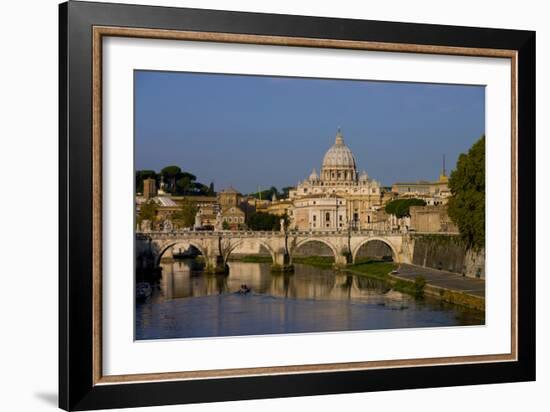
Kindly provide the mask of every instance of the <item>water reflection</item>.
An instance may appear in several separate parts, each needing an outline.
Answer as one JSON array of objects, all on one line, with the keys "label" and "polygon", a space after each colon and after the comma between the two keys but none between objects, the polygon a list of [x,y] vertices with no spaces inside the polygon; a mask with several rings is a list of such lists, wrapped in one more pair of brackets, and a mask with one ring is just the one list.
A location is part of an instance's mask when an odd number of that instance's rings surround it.
[{"label": "water reflection", "polygon": [[[163,262],[162,280],[153,289],[153,294],[145,303],[138,303],[136,310],[136,339],[144,339],[210,336],[228,336],[258,334],[372,329],[483,324],[483,314],[478,312],[428,299],[416,301],[411,296],[391,290],[385,283],[365,277],[302,265],[296,265],[294,274],[271,274],[270,264],[230,262],[230,276],[207,275],[194,271],[192,263],[188,261]],[[252,289],[252,293],[245,296],[238,293],[243,283]]]},{"label": "water reflection", "polygon": [[215,295],[238,292],[242,284],[248,285],[254,293],[284,298],[324,300],[330,299],[341,300],[357,300],[366,301],[379,300],[382,294],[393,300],[406,301],[411,300],[410,296],[389,290],[384,283],[373,279],[325,269],[321,269],[305,265],[296,265],[296,271],[292,274],[272,274],[269,264],[259,263],[252,263],[230,262],[230,276],[205,275],[200,272],[193,271],[188,261],[177,261],[172,263],[163,263],[163,276],[153,302],[174,299]]}]

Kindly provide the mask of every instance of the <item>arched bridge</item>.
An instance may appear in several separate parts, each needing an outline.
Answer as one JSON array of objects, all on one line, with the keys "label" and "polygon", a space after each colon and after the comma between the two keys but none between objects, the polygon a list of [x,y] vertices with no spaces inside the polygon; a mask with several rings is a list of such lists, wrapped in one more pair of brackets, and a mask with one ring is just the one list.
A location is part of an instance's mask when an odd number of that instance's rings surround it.
[{"label": "arched bridge", "polygon": [[380,241],[384,243],[391,249],[393,260],[399,263],[411,263],[414,249],[413,239],[409,234],[395,231],[291,231],[285,232],[235,231],[165,231],[137,232],[138,250],[148,250],[152,255],[157,266],[165,252],[177,245],[185,247],[193,246],[200,251],[206,262],[206,270],[215,272],[223,269],[232,252],[245,242],[267,250],[271,256],[274,266],[282,268],[291,266],[293,257],[300,247],[310,242],[319,242],[325,244],[333,252],[335,265],[340,266],[355,262],[360,249],[370,241]]}]

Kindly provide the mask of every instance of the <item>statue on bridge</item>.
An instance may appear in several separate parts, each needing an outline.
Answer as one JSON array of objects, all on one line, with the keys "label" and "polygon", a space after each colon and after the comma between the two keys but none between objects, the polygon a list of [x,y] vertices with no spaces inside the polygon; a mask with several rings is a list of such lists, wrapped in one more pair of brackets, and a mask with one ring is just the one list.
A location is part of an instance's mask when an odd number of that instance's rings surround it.
[{"label": "statue on bridge", "polygon": [[201,212],[197,212],[195,216],[194,227],[194,229],[198,229],[202,227],[202,219],[200,213]]},{"label": "statue on bridge", "polygon": [[173,230],[173,225],[171,220],[167,219],[163,221],[163,231],[166,232],[172,232]]},{"label": "statue on bridge", "polygon": [[151,221],[146,219],[143,219],[140,225],[141,232],[150,232],[151,230]]},{"label": "statue on bridge", "polygon": [[216,216],[215,229],[217,231],[223,230],[223,226],[222,215],[220,211],[219,210]]},{"label": "statue on bridge", "polygon": [[280,221],[280,232],[283,233],[285,232],[285,220],[281,218]]}]

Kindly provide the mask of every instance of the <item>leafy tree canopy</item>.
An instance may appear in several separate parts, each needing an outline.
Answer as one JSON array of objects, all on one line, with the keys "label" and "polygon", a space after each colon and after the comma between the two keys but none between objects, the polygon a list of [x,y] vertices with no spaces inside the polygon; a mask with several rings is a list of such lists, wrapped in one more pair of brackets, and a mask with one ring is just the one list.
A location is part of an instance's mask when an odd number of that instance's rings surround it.
[{"label": "leafy tree canopy", "polygon": [[182,171],[179,166],[172,165],[163,168],[160,173],[164,178],[166,185],[165,190],[171,193],[181,195],[208,195],[211,193],[209,187],[196,181],[197,177],[190,172]]},{"label": "leafy tree canopy", "polygon": [[161,175],[162,175],[167,178],[175,178],[181,171],[180,167],[173,165],[165,167],[161,170]]},{"label": "leafy tree canopy", "polygon": [[177,179],[176,183],[177,191],[180,192],[185,193],[185,192],[190,190],[192,185],[192,180],[187,176],[183,176]]},{"label": "leafy tree canopy", "polygon": [[190,227],[194,224],[197,211],[198,210],[196,204],[193,202],[187,201],[183,201],[181,205],[180,210],[176,211],[172,216],[172,221],[181,227]]},{"label": "leafy tree canopy", "polygon": [[271,200],[274,193],[278,198],[280,195],[276,187],[272,186],[271,188],[264,190],[256,192],[250,193],[249,196],[256,197],[254,198],[265,200]]},{"label": "leafy tree canopy", "polygon": [[216,194],[214,187],[214,182],[211,182],[208,188],[207,195],[210,196],[215,196]]},{"label": "leafy tree canopy", "polygon": [[252,230],[263,231],[280,230],[280,219],[282,218],[286,219],[286,217],[283,217],[261,212],[255,212],[257,213],[252,213],[247,216],[247,227]]},{"label": "leafy tree canopy", "polygon": [[136,191],[142,193],[143,191],[143,181],[146,179],[151,178],[156,179],[156,172],[152,170],[137,170],[135,175],[136,179],[135,183],[136,185]]},{"label": "leafy tree canopy", "polygon": [[140,211],[137,217],[137,223],[140,224],[144,220],[148,220],[152,222],[150,223],[155,223],[158,207],[154,201],[151,200],[146,203],[142,204],[140,208]]},{"label": "leafy tree canopy", "polygon": [[483,248],[485,244],[485,136],[482,136],[469,150],[467,154],[461,154],[458,160],[456,169],[451,174],[449,180],[449,185],[452,195],[448,203],[448,213],[450,218],[457,226],[460,232],[462,239],[466,242],[467,247],[476,249]]},{"label": "leafy tree canopy", "polygon": [[385,207],[386,213],[394,215],[399,218],[405,217],[406,216],[410,216],[410,206],[424,206],[427,204],[424,200],[416,198],[412,198],[410,199],[397,199],[387,203]]}]

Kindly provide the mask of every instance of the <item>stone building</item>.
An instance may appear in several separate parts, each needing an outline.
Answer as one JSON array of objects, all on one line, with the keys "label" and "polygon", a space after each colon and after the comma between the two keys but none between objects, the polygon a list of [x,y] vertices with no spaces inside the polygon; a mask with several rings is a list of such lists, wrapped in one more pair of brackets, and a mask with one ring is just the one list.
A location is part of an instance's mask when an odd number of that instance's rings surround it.
[{"label": "stone building", "polygon": [[448,216],[446,206],[410,206],[410,229],[420,232],[435,232],[458,233],[458,229]]},{"label": "stone building", "polygon": [[232,187],[228,188],[218,193],[218,202],[222,210],[226,208],[237,206],[240,204],[240,196],[239,192]]},{"label": "stone building", "polygon": [[392,184],[392,192],[396,193],[399,198],[404,198],[413,197],[422,199],[426,201],[427,205],[434,206],[442,205],[446,204],[451,194],[448,184],[449,179],[444,168],[437,181],[400,182]]},{"label": "stone building", "polygon": [[293,226],[301,230],[325,230],[348,229],[348,221],[346,199],[341,196],[334,194],[316,194],[294,200],[290,216],[291,220]]},{"label": "stone building", "polygon": [[220,210],[218,202],[209,202],[207,203],[197,203],[197,210],[194,227],[196,229],[214,229],[216,223],[216,219],[218,214]]},{"label": "stone building", "polygon": [[219,192],[217,200],[219,207],[219,211],[216,217],[216,229],[222,229],[224,221],[229,226],[230,230],[236,230],[245,228],[246,216],[244,209],[245,209],[244,201],[240,193],[232,187]]},{"label": "stone building", "polygon": [[181,205],[174,201],[171,197],[167,196],[157,196],[153,198],[153,200],[157,206],[157,217],[156,215],[157,220],[162,221],[167,220],[171,220],[174,214],[181,210]]},{"label": "stone building", "polygon": [[217,229],[223,229],[223,223],[225,222],[230,230],[237,230],[245,228],[245,214],[243,210],[236,206],[230,206],[232,207],[227,207],[221,210],[218,218],[221,223],[222,227]]},{"label": "stone building", "polygon": [[323,159],[320,174],[314,169],[307,179],[299,183],[296,188],[289,191],[289,198],[294,205],[288,210],[291,221],[290,228],[304,230],[318,230],[365,229],[372,226],[374,213],[383,205],[383,195],[380,183],[369,177],[365,171],[358,173],[355,158],[351,150],[346,145],[342,134],[339,129],[334,144],[326,153]]},{"label": "stone building", "polygon": [[245,201],[246,207],[250,210],[255,212],[268,213],[268,209],[271,204],[270,200],[264,199],[259,199],[255,197],[251,196],[248,196]]},{"label": "stone building", "polygon": [[155,197],[157,194],[156,184],[156,180],[152,178],[148,178],[143,180],[143,195],[145,199],[149,199]]},{"label": "stone building", "polygon": [[289,211],[293,205],[292,201],[284,199],[282,200],[273,200],[269,203],[265,209],[265,212],[271,214],[278,216],[284,216],[289,214]]}]

